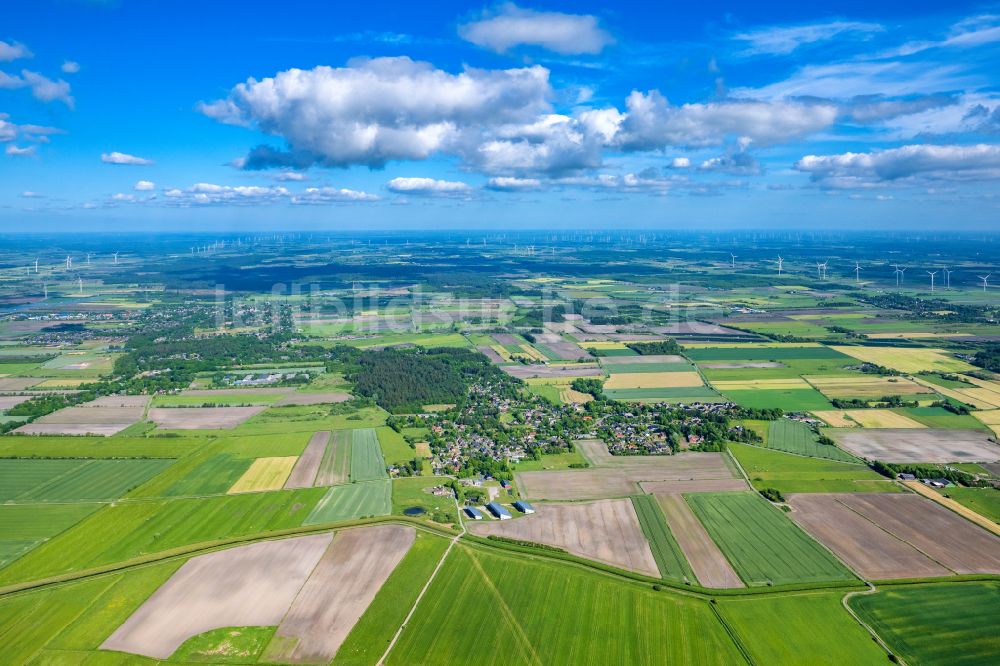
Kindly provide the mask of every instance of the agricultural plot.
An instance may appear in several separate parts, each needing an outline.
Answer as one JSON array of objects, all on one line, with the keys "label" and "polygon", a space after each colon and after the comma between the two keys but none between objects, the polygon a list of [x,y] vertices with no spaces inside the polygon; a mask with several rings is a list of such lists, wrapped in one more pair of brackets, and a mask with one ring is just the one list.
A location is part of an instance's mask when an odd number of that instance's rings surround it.
[{"label": "agricultural plot", "polygon": [[1000,624],[1000,583],[991,581],[882,588],[876,594],[852,596],[847,602],[876,633],[909,664],[917,666],[975,666],[993,664],[1000,649],[1000,636],[995,630]]},{"label": "agricultural plot", "polygon": [[731,588],[744,586],[742,581],[681,495],[673,494],[656,496],[667,522],[677,539],[679,547],[690,565],[696,579],[702,586],[712,588]]},{"label": "agricultural plot", "polygon": [[122,431],[143,418],[145,407],[144,403],[121,406],[92,406],[88,404],[64,408],[41,417],[16,429],[17,433],[36,435],[84,435],[88,434],[110,436]]},{"label": "agricultural plot", "polygon": [[654,496],[650,495],[636,495],[631,498],[639,522],[662,578],[675,580],[681,582],[696,582],[697,580],[694,573],[670,528],[667,523],[662,510]]},{"label": "agricultural plot", "polygon": [[752,586],[784,583],[852,580],[853,576],[846,568],[779,511],[754,493],[704,493],[685,496],[695,514],[745,583]]},{"label": "agricultural plot", "polygon": [[956,359],[942,349],[872,346],[835,346],[833,349],[856,359],[906,373],[930,372],[953,373],[967,372],[975,369],[966,362]]},{"label": "agricultural plot", "polygon": [[246,407],[189,407],[149,408],[148,413],[148,419],[153,422],[161,429],[193,430],[228,429],[233,428],[265,410],[266,406],[248,406]]},{"label": "agricultural plot", "polygon": [[329,391],[327,392],[297,392],[288,394],[279,400],[276,404],[280,406],[295,405],[310,405],[339,403],[349,401],[352,396],[348,393],[341,391]]},{"label": "agricultural plot", "polygon": [[[162,496],[167,497],[204,495],[225,493],[239,480],[253,463],[252,459],[240,458],[228,453],[218,453],[207,457],[192,469],[184,470],[187,472],[172,482],[168,487],[161,491]],[[144,487],[138,491],[147,497],[150,493],[150,488]],[[176,464],[178,468],[186,464],[185,460]]]},{"label": "agricultural plot", "polygon": [[841,603],[843,592],[818,592],[814,593],[776,596],[719,598],[717,607],[729,626],[734,630],[756,664],[807,664],[811,666],[840,666],[844,664],[881,664],[887,661],[885,652],[872,640],[870,635],[845,611]]},{"label": "agricultural plot", "polygon": [[28,390],[43,381],[39,378],[23,377],[0,377],[0,392],[18,392]]},{"label": "agricultural plot", "polygon": [[331,487],[315,506],[315,507],[302,524],[308,525],[335,522],[355,519],[367,516],[378,516],[390,514],[392,509],[391,494],[391,481],[385,480],[372,481]]},{"label": "agricultural plot", "polygon": [[14,459],[0,461],[0,500],[20,502],[45,502],[98,501],[116,499],[154,476],[172,464],[174,460],[160,459],[138,460],[53,460]]},{"label": "agricultural plot", "polygon": [[925,498],[912,494],[884,494],[876,495],[854,494],[838,497],[838,501],[895,537],[910,544],[943,566],[959,574],[982,573],[1000,573],[1000,538],[969,522],[957,514]]},{"label": "agricultural plot", "polygon": [[56,535],[74,525],[98,509],[101,505],[94,503],[79,503],[77,504],[32,504],[0,505],[0,568],[10,563],[42,542]]},{"label": "agricultural plot", "polygon": [[411,461],[416,455],[414,449],[408,444],[403,435],[390,427],[385,426],[375,429],[383,457],[386,463],[391,464],[402,464]]},{"label": "agricultural plot", "polygon": [[26,581],[85,569],[192,544],[236,536],[298,527],[324,493],[322,488],[302,490],[137,502],[122,502],[105,506],[0,571],[0,585]]},{"label": "agricultural plot", "polygon": [[805,456],[850,462],[859,462],[855,457],[840,449],[835,446],[820,444],[817,434],[808,426],[800,422],[782,418],[771,422],[768,427],[767,447],[773,449]]},{"label": "agricultural plot", "polygon": [[696,387],[680,388],[628,389],[604,390],[604,394],[608,399],[623,401],[651,402],[686,403],[710,403],[727,402],[725,398],[711,388],[702,385]]},{"label": "agricultural plot", "polygon": [[687,452],[668,456],[608,456],[602,467],[580,470],[536,471],[521,472],[516,474],[517,486],[525,497],[536,499],[563,500],[612,498],[630,496],[639,492],[638,483],[647,481],[692,482],[737,478],[721,454]]},{"label": "agricultural plot", "polygon": [[375,430],[370,428],[352,429],[352,438],[350,462],[350,478],[352,482],[369,481],[388,478],[385,461],[382,454],[377,435]]},{"label": "agricultural plot", "polygon": [[332,432],[330,440],[326,448],[315,478],[314,486],[329,486],[339,484],[348,483],[350,479],[350,467],[353,430],[337,430]]},{"label": "agricultural plot", "polygon": [[815,344],[797,344],[765,343],[763,344],[742,344],[701,346],[685,345],[685,355],[695,361],[727,361],[750,362],[756,361],[771,362],[801,359],[832,360],[849,361],[849,356],[835,349]]},{"label": "agricultural plot", "polygon": [[531,364],[533,365],[511,365],[501,366],[502,370],[514,377],[521,379],[570,379],[580,377],[599,377],[604,375],[600,366],[587,364],[551,365]]},{"label": "agricultural plot", "polygon": [[[528,560],[458,545],[445,562],[387,660],[386,664],[547,663],[682,663],[702,666],[745,663],[742,657],[706,602],[621,584],[606,577],[548,562]],[[601,630],[581,631],[580,627],[595,627]]]},{"label": "agricultural plot", "polygon": [[295,465],[284,484],[284,488],[298,488],[313,487],[331,435],[330,431],[321,431],[313,434],[306,448],[296,461]]},{"label": "agricultural plot", "polygon": [[414,542],[416,531],[411,527],[396,525],[384,525],[372,527],[344,530],[336,534],[332,543],[321,558],[284,616],[264,656],[264,661],[283,663],[328,663],[336,654],[344,641]]},{"label": "agricultural plot", "polygon": [[[169,657],[188,638],[213,629],[234,626],[271,626],[280,622],[332,540],[332,534],[310,536],[252,544],[195,557],[188,561],[101,645],[102,649],[133,653],[163,659]],[[219,590],[226,590],[224,595],[217,594]]]},{"label": "agricultural plot", "polygon": [[812,388],[802,389],[773,388],[763,390],[759,389],[739,390],[731,389],[725,391],[725,396],[742,407],[763,409],[774,408],[780,408],[788,412],[802,412],[820,410],[832,410],[833,406],[822,394]]},{"label": "agricultural plot", "polygon": [[860,431],[831,431],[831,436],[844,448],[860,457],[889,462],[929,462],[938,463],[961,462],[989,462],[1000,460],[1000,446],[993,442],[981,431],[925,428],[907,429],[875,429]]},{"label": "agricultural plot", "polygon": [[876,400],[885,396],[895,395],[900,396],[912,396],[930,393],[927,388],[913,381],[903,377],[889,377],[855,375],[846,377],[824,376],[807,376],[803,378],[829,398],[852,398]]},{"label": "agricultural plot", "polygon": [[856,409],[856,410],[843,410],[844,420],[852,422],[858,426],[873,429],[904,429],[925,428],[925,425],[898,412],[887,409]]},{"label": "agricultural plot", "polygon": [[792,390],[806,390],[810,389],[810,385],[801,378],[782,378],[780,379],[758,379],[736,380],[713,380],[712,385],[718,390],[725,392],[732,391],[777,390],[785,391]]},{"label": "agricultural plot", "polygon": [[895,537],[850,508],[835,494],[800,494],[787,497],[793,509],[790,515],[794,521],[816,539],[825,545],[862,577],[871,580],[943,576],[950,575],[951,571],[933,560],[912,545]]},{"label": "agricultural plot", "polygon": [[699,373],[691,371],[680,371],[676,372],[628,372],[617,374],[611,374],[604,386],[605,390],[628,389],[649,389],[702,387],[703,383]]},{"label": "agricultural plot", "polygon": [[659,577],[659,569],[644,535],[632,503],[625,499],[576,504],[536,504],[536,513],[516,520],[474,523],[468,527],[472,533],[483,536],[492,534],[540,543],[565,549],[570,553],[655,577]]},{"label": "agricultural plot", "polygon": [[734,443],[729,448],[741,465],[756,489],[774,488],[784,493],[843,492],[892,492],[897,489],[893,483],[862,464],[855,464],[838,461],[792,455],[780,451]]},{"label": "agricultural plot", "polygon": [[235,484],[229,489],[228,494],[234,494],[252,492],[261,492],[281,489],[284,485],[298,459],[295,455],[287,457],[277,457],[257,458]]}]

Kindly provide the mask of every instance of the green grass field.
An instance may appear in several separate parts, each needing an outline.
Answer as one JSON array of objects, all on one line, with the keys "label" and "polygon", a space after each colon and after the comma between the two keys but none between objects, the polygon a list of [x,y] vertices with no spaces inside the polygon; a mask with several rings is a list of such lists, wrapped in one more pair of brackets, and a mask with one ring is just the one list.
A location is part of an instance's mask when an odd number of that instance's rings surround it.
[{"label": "green grass field", "polygon": [[835,446],[820,444],[816,433],[809,427],[803,423],[782,418],[771,422],[768,429],[767,447],[774,449],[805,456],[850,462],[860,462],[850,454]]},{"label": "green grass field", "polygon": [[353,434],[351,430],[332,431],[330,440],[325,451],[318,470],[315,485],[332,485],[336,483],[347,483],[350,478],[350,466]]},{"label": "green grass field", "polygon": [[444,538],[418,531],[416,538],[410,549],[389,577],[339,649],[333,662],[336,666],[369,666],[377,662],[384,652],[397,628],[401,625],[423,586],[445,551],[448,541]]},{"label": "green grass field", "polygon": [[[204,445],[206,438],[189,433],[185,436],[174,438],[143,438],[118,435],[110,437],[70,436],[6,437],[0,438],[0,458],[41,458],[58,459],[81,458],[123,458],[130,457],[177,458],[192,453]],[[0,464],[0,500],[4,499],[2,493],[9,487],[4,479],[3,464]]]},{"label": "green grass field", "polygon": [[426,513],[421,516],[443,524],[456,524],[458,520],[454,497],[450,492],[446,495],[435,495],[427,491],[441,483],[442,479],[431,476],[418,476],[392,480],[392,513],[402,515],[405,510],[412,507],[419,507],[424,509]]},{"label": "green grass field", "polygon": [[341,521],[368,516],[388,515],[392,511],[391,482],[386,479],[330,487],[302,523],[307,525]]},{"label": "green grass field", "polygon": [[705,601],[653,590],[556,563],[530,560],[459,545],[452,551],[387,660],[387,664],[613,664],[651,664],[730,665],[746,662]]},{"label": "green grass field", "polygon": [[370,428],[353,429],[350,465],[350,478],[352,482],[368,481],[388,478],[385,461],[382,455],[380,444],[375,430]]},{"label": "green grass field", "polygon": [[695,370],[694,366],[690,363],[678,362],[673,363],[635,363],[606,365],[605,369],[610,372],[612,371],[617,374],[622,373],[640,373],[663,372],[690,372]]},{"label": "green grass field", "polygon": [[56,535],[74,525],[102,506],[96,503],[80,503],[76,504],[34,504],[0,505],[0,567],[5,566],[47,539]]},{"label": "green grass field", "polygon": [[661,508],[653,495],[638,495],[631,498],[643,532],[648,540],[662,578],[695,583],[697,579],[666,522]]},{"label": "green grass field", "polygon": [[0,498],[6,501],[29,502],[55,502],[108,500],[117,498],[146,481],[173,463],[171,459],[155,460],[37,460],[16,459],[0,461]]},{"label": "green grass field", "polygon": [[244,394],[209,395],[205,396],[193,395],[164,395],[154,397],[151,403],[151,407],[186,407],[219,406],[269,405],[277,402],[285,396],[278,394],[265,394],[248,391]]},{"label": "green grass field", "polygon": [[877,594],[853,596],[848,603],[910,666],[974,666],[996,664],[1000,648],[1000,583],[993,581],[882,588]]},{"label": "green grass field", "polygon": [[850,362],[851,358],[831,348],[820,346],[778,346],[776,347],[710,347],[688,348],[683,351],[687,357],[696,361],[780,361],[798,359],[826,359]]},{"label": "green grass field", "polygon": [[820,592],[779,596],[720,599],[718,605],[721,614],[738,635],[757,664],[771,664],[813,666],[833,666],[888,663],[886,654],[841,605],[844,592]]},{"label": "green grass field", "polygon": [[688,402],[694,401],[709,402],[722,402],[726,400],[710,387],[701,387],[663,388],[632,389],[605,389],[604,394],[610,399],[628,401],[632,400],[643,401]]},{"label": "green grass field", "polygon": [[241,535],[299,526],[324,494],[325,489],[314,488],[301,490],[165,500],[123,502],[106,506],[56,537],[42,544],[0,572],[0,584],[8,584],[56,575],[120,561],[181,546]]},{"label": "green grass field", "polygon": [[784,493],[819,492],[894,492],[896,488],[893,483],[863,465],[791,455],[783,452],[743,444],[731,443],[729,448],[744,469],[756,489],[775,488]]},{"label": "green grass field", "polygon": [[767,409],[780,408],[786,412],[801,412],[817,410],[828,410],[833,409],[832,404],[819,392],[814,389],[761,389],[757,390],[729,390],[724,393],[726,397],[741,406],[746,408]]},{"label": "green grass field", "polygon": [[411,448],[402,435],[391,428],[383,426],[375,429],[383,457],[386,463],[391,464],[401,464],[411,461],[416,455],[415,450]]},{"label": "green grass field", "polygon": [[917,421],[930,428],[955,429],[973,429],[989,431],[988,427],[982,424],[979,420],[972,416],[955,414],[940,407],[895,408],[894,411]]},{"label": "green grass field", "polygon": [[845,580],[855,580],[850,571],[776,508],[754,493],[699,493],[686,495],[685,499],[743,581],[748,585],[758,585]]},{"label": "green grass field", "polygon": [[1000,523],[1000,490],[993,488],[976,488],[955,487],[938,490],[941,494],[952,499],[995,522]]}]

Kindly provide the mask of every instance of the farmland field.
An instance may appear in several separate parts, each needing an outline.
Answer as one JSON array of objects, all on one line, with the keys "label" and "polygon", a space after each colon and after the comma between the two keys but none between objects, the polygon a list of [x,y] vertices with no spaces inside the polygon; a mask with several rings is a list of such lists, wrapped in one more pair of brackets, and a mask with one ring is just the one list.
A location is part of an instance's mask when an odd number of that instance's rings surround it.
[{"label": "farmland field", "polygon": [[378,480],[374,481],[354,483],[329,488],[303,523],[308,525],[348,520],[368,516],[388,515],[392,511],[391,494],[391,482],[387,480]]},{"label": "farmland field", "polygon": [[653,495],[636,495],[631,498],[642,529],[646,537],[660,573],[661,577],[681,581],[696,581],[697,579],[664,517],[662,510]]},{"label": "farmland field", "polygon": [[852,580],[853,576],[848,570],[779,511],[754,493],[705,493],[687,495],[686,499],[699,519],[745,583],[749,585],[762,585],[812,581]]},{"label": "farmland field", "polygon": [[386,466],[375,429],[364,428],[352,430],[352,438],[350,462],[350,478],[352,482],[368,481],[387,478]]},{"label": "farmland field", "polygon": [[849,462],[859,462],[856,458],[835,446],[820,444],[817,436],[812,429],[802,423],[788,419],[778,419],[770,423],[768,430],[767,447],[774,449],[806,456]]},{"label": "farmland field", "polygon": [[171,460],[0,460],[0,486],[6,491],[0,499],[22,502],[52,502],[108,500],[118,498],[134,487],[138,486],[172,464]]},{"label": "farmland field", "polygon": [[904,373],[933,372],[953,373],[958,372],[967,372],[973,369],[968,363],[952,357],[942,350],[938,349],[898,347],[881,347],[840,346],[833,349],[859,360],[887,367]]},{"label": "farmland field", "polygon": [[724,391],[724,395],[729,399],[744,407],[761,409],[780,408],[788,412],[799,412],[832,409],[832,404],[820,393],[813,388],[797,389],[772,389],[730,390]]},{"label": "farmland field", "polygon": [[892,492],[897,489],[891,482],[864,465],[790,455],[785,453],[747,445],[734,443],[730,445],[730,450],[741,464],[756,489],[774,488],[784,493],[834,492]]},{"label": "farmland field", "polygon": [[848,603],[907,663],[916,666],[975,666],[993,664],[1000,649],[1000,636],[995,630],[1000,624],[1000,585],[996,582],[973,582],[884,588],[875,594],[853,596]]},{"label": "farmland field", "polygon": [[260,492],[279,489],[283,487],[297,460],[297,456],[290,457],[277,457],[259,458],[254,461],[247,470],[228,491],[231,494],[251,492]]},{"label": "farmland field", "polygon": [[929,428],[905,429],[887,429],[876,429],[831,431],[831,436],[844,448],[861,457],[892,462],[927,462],[938,463],[961,462],[988,462],[1000,459],[1000,446],[990,440],[983,432],[976,430],[933,429]]},{"label": "farmland field", "polygon": [[385,462],[389,464],[400,464],[405,463],[413,459],[416,455],[414,449],[409,446],[401,434],[388,427],[378,427],[376,431],[377,436]]},{"label": "farmland field", "polygon": [[[744,663],[739,652],[704,601],[657,593],[645,587],[616,583],[601,576],[550,563],[520,559],[460,545],[452,552],[392,652],[387,664],[528,663],[679,663],[704,665]],[[595,630],[581,632],[579,627],[587,625]],[[697,635],[697,641],[682,638]]]},{"label": "farmland field", "polygon": [[120,561],[189,544],[283,528],[298,527],[323,495],[323,488],[155,501],[125,502],[102,508],[55,538],[45,542],[0,572],[0,585],[70,572]]},{"label": "farmland field", "polygon": [[350,478],[350,467],[352,444],[352,430],[336,430],[331,432],[331,437],[327,446],[315,479],[314,485],[319,486],[333,485],[348,482]]}]

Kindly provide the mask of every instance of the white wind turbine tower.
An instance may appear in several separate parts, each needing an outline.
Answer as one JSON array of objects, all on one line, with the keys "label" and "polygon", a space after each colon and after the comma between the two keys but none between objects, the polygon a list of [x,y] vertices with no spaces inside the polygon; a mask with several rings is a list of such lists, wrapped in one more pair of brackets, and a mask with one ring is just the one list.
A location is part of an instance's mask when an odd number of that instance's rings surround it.
[{"label": "white wind turbine tower", "polygon": [[783,268],[783,258],[779,255],[778,254],[777,261],[777,271],[779,275],[781,275]]},{"label": "white wind turbine tower", "polygon": [[934,292],[935,284],[935,277],[938,271],[926,271],[927,273],[930,277],[931,286],[931,290],[932,294]]},{"label": "white wind turbine tower", "polygon": [[86,256],[86,263],[88,266],[91,265],[91,253],[87,253]]},{"label": "white wind turbine tower", "polygon": [[731,259],[731,266],[734,270],[736,266],[735,261],[737,255],[730,253]]},{"label": "white wind turbine tower", "polygon": [[991,276],[993,274],[988,274],[985,276],[978,276],[978,278],[982,281],[983,285],[982,284],[984,293],[987,291],[988,284],[988,280]]},{"label": "white wind turbine tower", "polygon": [[83,284],[82,277],[78,277],[78,289],[80,294],[82,295],[83,291]]},{"label": "white wind turbine tower", "polygon": [[44,295],[44,299],[47,300],[48,296],[47,284],[45,284],[43,285]]},{"label": "white wind turbine tower", "polygon": [[942,269],[945,275],[946,282],[945,287],[950,290],[950,276],[953,271],[947,268]]},{"label": "white wind turbine tower", "polygon": [[119,252],[115,252],[113,253],[114,261],[113,263],[116,265],[118,264],[118,258]]},{"label": "white wind turbine tower", "polygon": [[70,270],[72,267],[72,260],[71,256],[67,255],[65,262],[65,264],[66,270]]},{"label": "white wind turbine tower", "polygon": [[856,261],[855,269],[856,277],[856,282],[860,282],[860,272],[861,268],[859,262]]},{"label": "white wind turbine tower", "polygon": [[39,261],[36,257],[34,264],[34,270],[35,274],[38,274],[38,265]]}]

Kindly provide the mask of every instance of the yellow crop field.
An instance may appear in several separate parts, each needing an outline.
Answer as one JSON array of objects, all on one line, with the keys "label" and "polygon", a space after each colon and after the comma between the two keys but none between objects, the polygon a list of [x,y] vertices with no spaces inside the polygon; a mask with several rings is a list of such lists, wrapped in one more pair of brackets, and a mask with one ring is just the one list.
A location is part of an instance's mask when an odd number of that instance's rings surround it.
[{"label": "yellow crop field", "polygon": [[860,376],[855,375],[846,377],[814,376],[805,376],[804,379],[827,396],[833,398],[849,397],[876,398],[888,395],[910,395],[928,393],[928,389],[906,378],[900,377]]},{"label": "yellow crop field", "polygon": [[577,391],[568,387],[560,390],[560,400],[565,403],[583,404],[594,399],[590,394]]},{"label": "yellow crop field", "polygon": [[251,465],[229,490],[228,494],[252,492],[258,492],[281,489],[298,459],[297,455],[286,457],[268,457],[255,459]]},{"label": "yellow crop field", "polygon": [[914,381],[933,390],[942,395],[967,404],[978,409],[992,409],[995,405],[962,394],[957,390],[939,386],[926,381],[916,376]]},{"label": "yellow crop field", "polygon": [[908,417],[886,409],[860,409],[858,410],[846,410],[844,414],[861,426],[867,428],[889,428],[912,429],[922,429],[926,426]]},{"label": "yellow crop field", "polygon": [[850,419],[845,411],[841,410],[820,410],[811,412],[817,417],[822,420],[829,426],[837,428],[844,428],[859,427],[858,423]]},{"label": "yellow crop field", "polygon": [[765,379],[713,381],[712,383],[714,387],[722,391],[731,390],[797,390],[802,389],[807,390],[812,388],[807,382],[800,378],[783,378],[781,379]]},{"label": "yellow crop field", "polygon": [[511,356],[509,352],[502,346],[498,344],[490,345],[490,348],[498,354],[502,358],[504,362],[511,362]]},{"label": "yellow crop field", "polygon": [[1000,407],[1000,393],[984,388],[972,388],[970,389],[956,389],[956,392],[962,396],[965,396],[965,402],[970,402],[974,400],[987,404],[993,407]]},{"label": "yellow crop field", "polygon": [[62,388],[75,388],[84,384],[92,383],[96,380],[92,379],[72,378],[60,378],[58,379],[47,379],[31,387],[35,389]]},{"label": "yellow crop field", "polygon": [[972,412],[973,416],[985,425],[987,425],[995,434],[1000,435],[1000,409],[996,410],[986,411],[976,411]]},{"label": "yellow crop field", "polygon": [[691,387],[699,387],[703,385],[700,375],[696,372],[652,372],[650,373],[626,373],[612,374],[603,387],[608,389],[672,388]]},{"label": "yellow crop field", "polygon": [[925,332],[890,332],[870,333],[866,336],[871,339],[924,339],[968,337],[968,334],[960,333],[940,333],[923,331]]},{"label": "yellow crop field", "polygon": [[416,442],[415,445],[415,451],[418,456],[424,458],[431,458],[432,456],[430,446],[428,442]]},{"label": "yellow crop field", "polygon": [[582,347],[589,349],[626,349],[626,343],[618,341],[582,341],[577,343]]},{"label": "yellow crop field", "polygon": [[973,369],[971,365],[950,356],[942,350],[926,348],[885,347],[833,346],[835,350],[864,362],[872,363],[907,373],[914,373],[923,371],[950,372],[966,372]]},{"label": "yellow crop field", "polygon": [[528,356],[537,361],[544,362],[548,360],[548,358],[538,350],[528,344],[521,344],[520,348],[524,354]]}]

